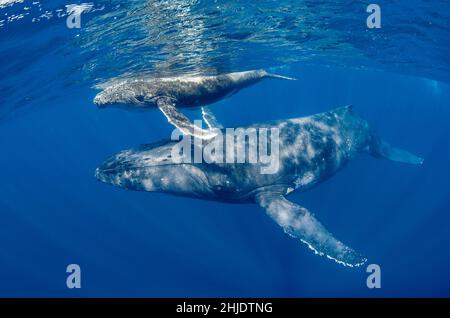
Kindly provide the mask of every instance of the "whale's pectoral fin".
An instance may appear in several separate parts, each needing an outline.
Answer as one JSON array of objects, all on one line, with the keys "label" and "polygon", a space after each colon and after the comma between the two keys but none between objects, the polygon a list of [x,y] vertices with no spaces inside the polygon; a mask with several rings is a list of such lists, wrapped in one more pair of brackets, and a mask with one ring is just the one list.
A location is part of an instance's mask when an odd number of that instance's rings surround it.
[{"label": "whale's pectoral fin", "polygon": [[380,157],[385,158],[389,160],[398,162],[411,164],[418,165],[422,164],[424,160],[421,158],[405,150],[400,149],[392,146],[386,142],[377,138],[374,141],[371,146],[371,154],[376,157]]},{"label": "whale's pectoral fin", "polygon": [[159,98],[156,102],[158,107],[161,111],[166,117],[170,123],[179,129],[183,134],[188,135],[194,136],[198,138],[205,139],[210,139],[216,136],[217,134],[214,130],[205,130],[195,126],[189,119],[176,108],[174,100],[167,98]]},{"label": "whale's pectoral fin", "polygon": [[317,254],[326,256],[343,265],[352,267],[362,265],[367,260],[363,256],[334,238],[320,222],[316,219],[312,213],[305,208],[301,206],[289,201],[280,194],[276,193],[266,193],[261,193],[256,196],[256,201],[261,207],[265,209],[268,215],[272,217],[284,230],[288,234],[293,237],[298,238]]},{"label": "whale's pectoral fin", "polygon": [[209,107],[205,106],[201,108],[202,112],[203,119],[206,123],[210,129],[221,129],[223,128],[222,124],[220,124],[215,116]]}]

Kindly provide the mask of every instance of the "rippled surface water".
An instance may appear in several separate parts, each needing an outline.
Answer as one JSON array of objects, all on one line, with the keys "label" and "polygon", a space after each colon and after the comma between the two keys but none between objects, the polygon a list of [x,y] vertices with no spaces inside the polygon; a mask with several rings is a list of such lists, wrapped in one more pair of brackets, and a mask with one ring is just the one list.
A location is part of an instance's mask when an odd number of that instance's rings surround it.
[{"label": "rippled surface water", "polygon": [[[382,29],[371,30],[366,27],[368,1],[243,0],[215,1],[198,0],[96,1],[86,5],[91,9],[81,15],[81,29],[69,29],[66,25],[68,1],[0,0],[0,237],[0,296],[275,296],[286,297],[311,296],[450,296],[449,211],[450,203],[448,185],[450,152],[448,148],[450,109],[450,1],[377,1],[382,9]],[[332,233],[382,267],[382,289],[368,290],[365,269],[348,269],[317,256],[287,236],[256,205],[233,205],[171,197],[161,194],[130,192],[96,182],[94,170],[107,157],[123,149],[167,138],[173,129],[159,112],[133,113],[120,110],[98,110],[92,102],[98,85],[113,79],[145,75],[154,77],[187,74],[216,74],[260,68],[299,79],[295,82],[265,81],[213,106],[214,113],[228,127],[285,118],[304,116],[348,104],[371,123],[383,138],[426,159],[420,169],[362,156],[328,182],[308,192],[292,195],[292,200],[310,208]],[[78,262],[83,268],[83,289],[74,291],[65,287],[65,265]]]},{"label": "rippled surface water", "polygon": [[449,83],[450,31],[447,24],[448,1],[437,1],[432,5],[425,1],[380,1],[383,8],[382,22],[384,27],[379,30],[370,30],[365,26],[367,1],[214,1],[208,0],[98,1],[92,4],[92,9],[82,15],[82,29],[67,30],[65,23],[67,3],[59,1],[16,1],[4,0],[1,7],[0,34],[1,47],[0,60],[10,62],[1,64],[1,114],[3,118],[11,112],[31,105],[44,96],[52,96],[55,89],[84,83],[95,84],[114,77],[143,73],[159,76],[184,73],[208,74],[260,68],[282,68],[297,62],[320,65],[336,65],[362,69],[369,68],[409,74]]}]

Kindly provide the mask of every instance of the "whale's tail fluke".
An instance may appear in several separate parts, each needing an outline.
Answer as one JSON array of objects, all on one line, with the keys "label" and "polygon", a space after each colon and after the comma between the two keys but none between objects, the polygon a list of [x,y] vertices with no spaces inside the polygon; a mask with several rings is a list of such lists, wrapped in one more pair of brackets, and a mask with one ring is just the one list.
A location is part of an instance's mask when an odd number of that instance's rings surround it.
[{"label": "whale's tail fluke", "polygon": [[376,157],[383,158],[393,161],[398,162],[416,165],[420,165],[423,163],[424,159],[417,156],[407,151],[402,149],[396,148],[392,146],[386,142],[380,139],[376,138],[373,142],[371,146],[371,154]]},{"label": "whale's tail fluke", "polygon": [[269,78],[279,79],[295,81],[298,79],[290,77],[274,74],[268,73],[267,76]]}]

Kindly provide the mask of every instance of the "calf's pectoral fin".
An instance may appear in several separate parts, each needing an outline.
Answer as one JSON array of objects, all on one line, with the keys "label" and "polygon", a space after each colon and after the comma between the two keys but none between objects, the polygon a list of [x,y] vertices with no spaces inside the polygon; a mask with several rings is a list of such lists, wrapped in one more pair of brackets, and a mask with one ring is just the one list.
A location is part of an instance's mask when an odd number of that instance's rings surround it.
[{"label": "calf's pectoral fin", "polygon": [[168,120],[169,124],[170,123],[180,130],[183,134],[188,135],[194,136],[198,138],[205,139],[210,139],[216,136],[218,134],[211,130],[205,130],[195,126],[185,115],[178,111],[173,100],[169,98],[159,98],[156,102],[158,107]]},{"label": "calf's pectoral fin", "polygon": [[314,216],[310,211],[303,207],[287,200],[282,194],[270,193],[261,193],[256,196],[256,202],[264,209],[271,218],[283,228],[285,232],[291,236],[299,239],[317,254],[326,256],[343,265],[352,267],[364,264],[367,260],[363,256],[334,238],[327,230]]},{"label": "calf's pectoral fin", "polygon": [[213,113],[208,106],[204,106],[201,108],[202,112],[203,120],[204,120],[210,129],[222,129],[223,127],[223,125],[218,121],[216,117]]}]

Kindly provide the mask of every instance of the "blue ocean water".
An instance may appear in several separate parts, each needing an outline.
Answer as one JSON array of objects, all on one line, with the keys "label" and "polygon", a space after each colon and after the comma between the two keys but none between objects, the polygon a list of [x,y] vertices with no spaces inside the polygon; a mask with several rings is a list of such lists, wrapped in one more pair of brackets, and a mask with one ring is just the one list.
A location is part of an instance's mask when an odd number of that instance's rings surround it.
[{"label": "blue ocean water", "polygon": [[[450,101],[450,30],[447,25],[450,3],[446,1],[377,1],[382,9],[382,29],[367,29],[367,1],[199,1],[94,1],[90,11],[81,15],[81,29],[69,29],[66,25],[67,14],[64,1],[4,1],[0,2],[0,144],[0,296],[45,296],[204,297],[225,296],[270,297],[371,297],[450,296],[450,242],[449,139]],[[295,193],[289,198],[312,210],[334,235],[369,258],[367,262],[381,265],[382,288],[368,290],[366,267],[347,268],[312,253],[304,245],[286,235],[257,205],[230,205],[151,193],[127,191],[98,182],[94,177],[95,168],[110,155],[127,148],[167,138],[173,129],[159,111],[135,113],[117,109],[98,110],[91,101],[97,92],[95,86],[113,78],[145,73],[158,76],[182,74],[212,74],[261,68],[299,79],[295,81],[264,81],[212,106],[217,117],[228,127],[285,118],[305,116],[349,104],[375,127],[384,140],[424,157],[423,166],[409,166],[361,155],[333,178],[306,193]],[[82,289],[66,288],[66,265],[76,263],[82,268]],[[200,118],[200,111],[191,111],[190,118]]]}]

